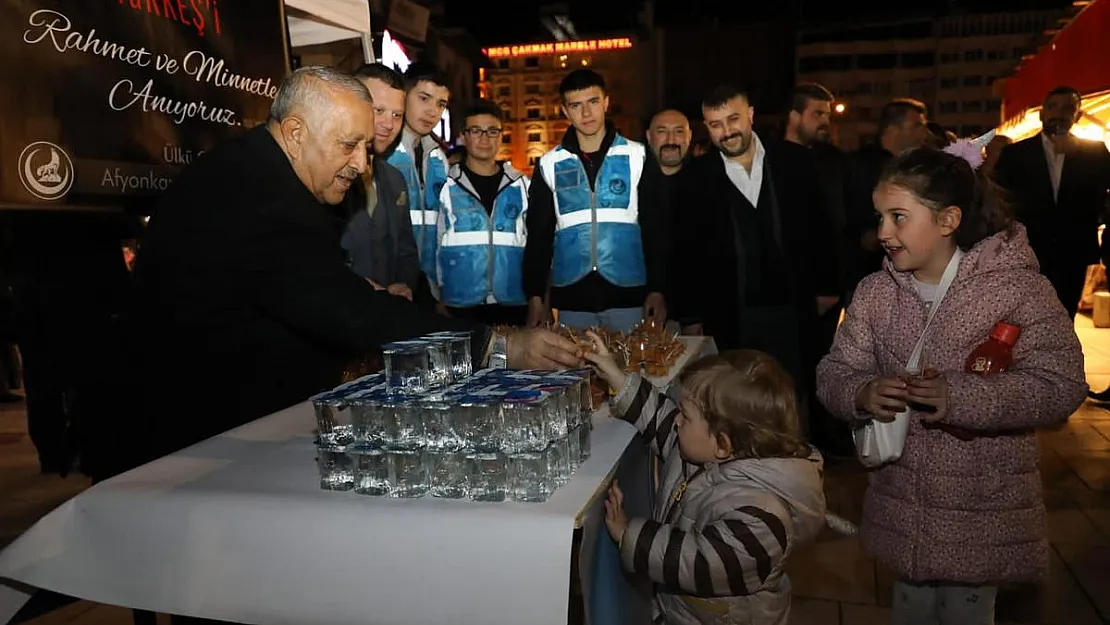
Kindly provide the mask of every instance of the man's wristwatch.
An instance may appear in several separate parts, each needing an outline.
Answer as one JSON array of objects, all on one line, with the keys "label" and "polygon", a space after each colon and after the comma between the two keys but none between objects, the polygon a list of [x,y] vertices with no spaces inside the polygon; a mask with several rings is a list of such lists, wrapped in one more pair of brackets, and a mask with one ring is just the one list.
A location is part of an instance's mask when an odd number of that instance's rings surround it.
[{"label": "man's wristwatch", "polygon": [[489,354],[487,367],[497,369],[504,369],[508,368],[508,363],[507,356],[508,346],[507,337],[498,333],[493,333],[490,342]]}]

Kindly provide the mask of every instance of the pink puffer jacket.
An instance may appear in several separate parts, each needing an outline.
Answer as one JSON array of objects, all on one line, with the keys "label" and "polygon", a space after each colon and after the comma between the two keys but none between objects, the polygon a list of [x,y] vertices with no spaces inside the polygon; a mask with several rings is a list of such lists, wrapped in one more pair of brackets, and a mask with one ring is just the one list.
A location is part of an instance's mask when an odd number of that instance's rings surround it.
[{"label": "pink puffer jacket", "polygon": [[[981,583],[1040,580],[1048,565],[1046,526],[1033,428],[1062,423],[1085,399],[1086,389],[1082,351],[1072,324],[1049,282],[1041,276],[1023,227],[1016,225],[1011,233],[999,233],[979,243],[962,258],[957,276],[937,311],[925,342],[925,364],[944,373],[949,385],[949,423],[981,434],[968,442],[938,429],[926,429],[913,417],[901,460],[872,471],[864,502],[861,536],[864,548],[905,580]],[[877,376],[899,377],[926,322],[926,307],[913,286],[911,274],[896,272],[887,259],[883,270],[861,281],[831,350],[817,370],[818,395],[825,406],[842,419],[856,421],[855,396],[860,387]],[[985,340],[998,320],[1022,327],[1010,372],[986,376],[964,373],[966,359],[972,350]]]}]

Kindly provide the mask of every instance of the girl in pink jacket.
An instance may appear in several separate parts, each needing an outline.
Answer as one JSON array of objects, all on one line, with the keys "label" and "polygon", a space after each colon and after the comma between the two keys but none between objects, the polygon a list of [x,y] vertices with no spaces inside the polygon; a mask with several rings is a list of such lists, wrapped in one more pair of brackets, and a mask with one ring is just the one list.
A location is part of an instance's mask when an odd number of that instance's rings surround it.
[{"label": "girl in pink jacket", "polygon": [[[1068,316],[1049,282],[1041,275],[1022,226],[1011,222],[967,161],[950,153],[923,148],[896,157],[881,177],[872,197],[879,217],[878,234],[887,255],[883,269],[861,281],[831,350],[817,370],[818,396],[831,412],[859,427],[871,419],[888,421],[912,403],[909,432],[900,458],[871,472],[865,497],[860,535],[864,548],[896,574],[892,603],[894,624],[992,625],[998,583],[1042,580],[1048,565],[1048,549],[1034,428],[1062,423],[1084,400],[1086,388],[1081,347]],[[965,372],[965,360],[1001,320],[1021,327],[1011,369],[987,376]],[[922,377],[907,377],[907,363],[923,332]],[[951,262],[950,288],[938,299],[938,288]],[[932,323],[927,323],[929,308],[937,307]]]}]

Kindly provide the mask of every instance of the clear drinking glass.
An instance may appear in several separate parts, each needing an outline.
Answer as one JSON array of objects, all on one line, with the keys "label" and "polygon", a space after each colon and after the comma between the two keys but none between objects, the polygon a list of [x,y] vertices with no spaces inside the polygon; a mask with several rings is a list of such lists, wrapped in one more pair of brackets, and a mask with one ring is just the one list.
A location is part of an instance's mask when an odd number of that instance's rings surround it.
[{"label": "clear drinking glass", "polygon": [[451,499],[460,499],[468,497],[471,468],[470,460],[461,452],[454,450],[450,451],[428,450],[425,455],[430,493],[435,497]]},{"label": "clear drinking glass", "polygon": [[387,459],[384,451],[380,447],[360,446],[356,445],[348,448],[347,453],[353,468],[353,488],[356,493],[364,495],[379,496],[389,494],[389,477]]},{"label": "clear drinking glass", "polygon": [[459,430],[462,421],[458,416],[456,406],[444,398],[437,398],[420,402],[418,408],[422,413],[422,419],[424,427],[426,446],[429,450],[446,451],[456,451],[463,448],[463,437]]},{"label": "clear drinking glass", "polygon": [[548,463],[548,455],[543,451],[517,453],[509,456],[509,496],[512,500],[520,502],[543,502],[549,498],[554,489],[554,482],[550,474]]},{"label": "clear drinking glass", "polygon": [[320,477],[320,488],[324,490],[344,491],[351,490],[354,486],[354,476],[351,461],[343,449],[329,446],[317,446],[317,461]]},{"label": "clear drinking glass", "polygon": [[545,420],[546,436],[551,440],[566,437],[570,427],[576,425],[579,418],[577,414],[572,416],[569,409],[568,395],[577,394],[578,389],[562,383],[556,381],[543,384],[540,389],[546,396],[546,416]]},{"label": "clear drinking glass", "polygon": [[457,381],[469,377],[473,372],[473,366],[470,348],[471,334],[467,332],[446,331],[434,333],[428,337],[432,339],[446,342],[448,346],[449,356],[453,379]]},{"label": "clear drinking glass", "polygon": [[421,449],[426,445],[426,440],[423,413],[419,404],[408,397],[396,396],[391,396],[380,401],[380,408],[384,434],[383,441],[385,446],[390,449],[405,450]]},{"label": "clear drinking glass", "polygon": [[328,447],[339,450],[353,441],[351,418],[348,403],[335,393],[327,393],[316,397],[312,401],[315,414],[317,429],[317,444],[323,447]]},{"label": "clear drinking glass", "polygon": [[388,465],[389,487],[389,496],[397,498],[416,498],[424,496],[428,492],[429,488],[426,471],[425,452],[421,449],[390,449],[385,452]]},{"label": "clear drinking glass", "polygon": [[567,436],[552,441],[545,451],[547,459],[549,477],[557,488],[567,484],[570,480],[574,469],[570,455],[570,445]]},{"label": "clear drinking glass", "polygon": [[468,397],[462,399],[456,407],[456,416],[465,449],[472,451],[485,453],[501,451],[504,444],[505,430],[505,423],[500,404],[484,398]]},{"label": "clear drinking glass", "polygon": [[351,417],[353,429],[353,440],[355,445],[373,447],[379,447],[383,445],[385,440],[385,420],[380,398],[375,396],[376,391],[365,391],[354,396],[349,399]]},{"label": "clear drinking glass", "polygon": [[508,463],[506,455],[500,452],[490,452],[470,451],[465,454],[469,465],[469,496],[472,501],[483,502],[500,502],[505,500],[508,486]]},{"label": "clear drinking glass", "polygon": [[511,454],[525,452],[541,452],[546,448],[549,441],[546,428],[548,416],[547,398],[539,391],[513,391],[503,399],[502,406],[505,422],[505,451]]},{"label": "clear drinking glass", "polygon": [[429,390],[431,371],[431,363],[427,345],[422,343],[404,342],[386,344],[382,349],[386,384],[387,388],[392,391],[409,394],[421,394]]}]

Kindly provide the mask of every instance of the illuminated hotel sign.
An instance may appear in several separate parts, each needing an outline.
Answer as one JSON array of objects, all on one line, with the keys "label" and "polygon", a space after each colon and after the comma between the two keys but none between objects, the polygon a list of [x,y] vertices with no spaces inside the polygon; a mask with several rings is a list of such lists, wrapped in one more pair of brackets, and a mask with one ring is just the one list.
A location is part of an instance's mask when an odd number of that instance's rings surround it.
[{"label": "illuminated hotel sign", "polygon": [[482,52],[491,58],[528,56],[616,50],[633,48],[633,44],[629,38],[615,38],[611,39],[555,42],[484,48]]}]

